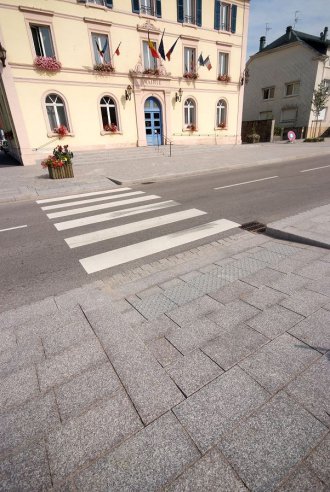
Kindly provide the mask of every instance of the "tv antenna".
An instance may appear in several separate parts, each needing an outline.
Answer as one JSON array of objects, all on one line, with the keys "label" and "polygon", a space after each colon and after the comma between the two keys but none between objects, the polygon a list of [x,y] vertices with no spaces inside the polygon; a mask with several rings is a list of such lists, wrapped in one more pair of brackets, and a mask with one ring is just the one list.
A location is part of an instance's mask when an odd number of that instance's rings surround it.
[{"label": "tv antenna", "polygon": [[294,30],[297,23],[298,23],[300,19],[299,20],[298,13],[299,15],[300,11],[295,11],[294,18],[294,23],[293,28]]},{"label": "tv antenna", "polygon": [[271,28],[269,23],[266,23],[265,28],[265,35],[267,39],[268,32],[273,29]]}]

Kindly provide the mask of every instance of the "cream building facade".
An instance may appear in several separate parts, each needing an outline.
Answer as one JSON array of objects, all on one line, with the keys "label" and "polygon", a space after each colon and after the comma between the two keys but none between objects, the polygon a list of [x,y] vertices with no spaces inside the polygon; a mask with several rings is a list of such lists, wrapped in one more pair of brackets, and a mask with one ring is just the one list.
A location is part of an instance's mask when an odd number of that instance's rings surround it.
[{"label": "cream building facade", "polygon": [[[63,124],[70,132],[61,141],[75,151],[83,151],[94,156],[100,150],[131,146],[162,145],[171,141],[175,144],[214,144],[241,143],[241,127],[249,4],[249,0],[236,0],[225,2],[213,0],[5,0],[0,5],[0,42],[6,53],[5,67],[0,62],[0,124],[9,139],[10,152],[24,165],[35,164],[58,143],[58,128]],[[149,37],[155,49],[159,49],[162,37],[166,54],[177,40],[169,61],[152,57],[148,44]],[[198,62],[207,60],[207,66]]]},{"label": "cream building facade", "polygon": [[[269,119],[275,119],[275,125],[287,130],[291,129],[304,130],[304,137],[313,136],[316,124],[316,117],[312,110],[312,103],[313,91],[317,89],[323,79],[330,88],[330,44],[327,27],[317,36],[299,32],[288,26],[284,35],[265,46],[265,37],[260,38],[259,52],[252,56],[247,63],[249,75],[249,81],[245,89],[243,116],[243,121],[251,121]],[[316,130],[322,134],[330,128],[330,99],[326,107],[319,116]]]}]

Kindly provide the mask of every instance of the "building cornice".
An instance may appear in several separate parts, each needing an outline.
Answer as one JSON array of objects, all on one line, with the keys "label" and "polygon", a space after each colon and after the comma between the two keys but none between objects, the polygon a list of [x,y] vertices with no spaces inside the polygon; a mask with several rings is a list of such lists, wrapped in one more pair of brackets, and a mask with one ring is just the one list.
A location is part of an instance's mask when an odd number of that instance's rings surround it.
[{"label": "building cornice", "polygon": [[25,6],[20,6],[19,5],[18,10],[25,13],[43,15],[52,17],[53,15],[54,17],[54,11],[46,10],[38,8]]},{"label": "building cornice", "polygon": [[112,25],[112,23],[108,21],[101,19],[92,18],[84,17],[83,19],[85,23],[97,24],[106,26],[111,27]]}]

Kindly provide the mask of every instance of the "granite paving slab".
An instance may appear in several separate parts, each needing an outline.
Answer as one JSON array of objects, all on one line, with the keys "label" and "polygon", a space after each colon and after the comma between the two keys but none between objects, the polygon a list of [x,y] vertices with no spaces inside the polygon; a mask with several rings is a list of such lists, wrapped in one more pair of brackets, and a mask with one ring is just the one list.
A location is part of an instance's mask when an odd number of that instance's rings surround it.
[{"label": "granite paving slab", "polygon": [[206,354],[222,368],[226,370],[249,355],[262,345],[268,342],[268,339],[258,332],[252,329],[243,323],[235,326],[226,331],[221,332],[218,337],[202,346],[202,351]]},{"label": "granite paving slab", "polygon": [[321,480],[328,486],[330,482],[330,462],[329,458],[330,454],[330,432],[326,436],[309,457],[307,458],[306,463],[313,471],[318,477]]},{"label": "granite paving slab", "polygon": [[9,329],[0,331],[0,355],[4,352],[15,350],[17,347],[17,341],[16,336],[13,330],[11,328]]},{"label": "granite paving slab", "polygon": [[258,289],[256,289],[252,292],[246,292],[241,294],[240,299],[249,304],[261,310],[276,304],[283,300],[288,296],[271,288],[263,286]]},{"label": "granite paving slab", "polygon": [[166,335],[167,339],[183,354],[186,354],[200,347],[206,342],[215,338],[219,335],[221,328],[216,323],[205,317],[183,324],[176,330],[171,332]]},{"label": "granite paving slab", "polygon": [[327,356],[323,356],[288,385],[286,389],[288,394],[292,395],[308,410],[322,422],[330,428],[330,393],[329,389],[330,375],[330,361]]},{"label": "granite paving slab", "polygon": [[154,356],[163,367],[164,367],[176,361],[177,359],[182,357],[182,354],[164,337],[156,339],[146,342],[146,344]]},{"label": "granite paving slab", "polygon": [[259,349],[239,364],[244,370],[269,392],[273,392],[277,391],[286,384],[300,371],[314,360],[320,357],[320,353],[288,334],[284,333]]},{"label": "granite paving slab", "polygon": [[325,277],[330,277],[330,266],[329,262],[319,261],[313,261],[308,265],[303,268],[299,269],[296,273],[304,277],[315,280],[322,279]]},{"label": "granite paving slab", "polygon": [[271,285],[281,279],[285,278],[285,274],[265,266],[263,269],[253,273],[244,277],[243,281],[255,287],[268,286],[273,286]]},{"label": "granite paving slab", "polygon": [[181,306],[168,312],[167,314],[173,321],[179,325],[181,325],[195,319],[203,317],[224,307],[216,301],[208,296],[204,296],[200,298],[183,306]]},{"label": "granite paving slab", "polygon": [[295,325],[304,319],[304,317],[285,308],[278,305],[276,305],[266,309],[255,317],[246,321],[247,325],[263,334],[269,338],[274,338],[288,330]]},{"label": "granite paving slab", "polygon": [[323,309],[321,309],[311,315],[306,319],[302,321],[289,330],[290,333],[299,339],[313,347],[321,353],[325,353],[330,350],[330,332],[329,328],[330,324],[330,312]]},{"label": "granite paving slab", "polygon": [[310,469],[306,466],[302,465],[291,475],[289,479],[284,482],[277,490],[277,492],[326,492],[326,487]]},{"label": "granite paving slab", "polygon": [[163,294],[178,305],[182,305],[194,300],[200,297],[204,294],[199,290],[187,284],[183,285],[178,285],[168,289],[164,290]]},{"label": "granite paving slab", "polygon": [[282,300],[280,304],[290,310],[302,315],[306,317],[316,311],[323,306],[329,301],[328,297],[321,294],[304,289],[300,289],[302,290],[298,291],[290,297]]},{"label": "granite paving slab", "polygon": [[47,443],[52,477],[55,482],[62,480],[79,466],[111,449],[136,432],[143,427],[142,423],[132,404],[124,391],[120,390],[115,394],[109,400],[90,410],[83,415],[75,419],[71,420],[60,428],[48,434]]},{"label": "granite paving slab", "polygon": [[247,491],[247,489],[217,448],[214,448],[188,469],[177,479],[170,485],[165,487],[164,492],[199,492],[203,491],[208,492],[242,492]]},{"label": "granite paving slab", "polygon": [[4,410],[13,405],[21,404],[30,398],[40,393],[36,370],[34,366],[29,366],[6,377],[7,378],[2,379],[0,391],[0,411]]},{"label": "granite paving slab", "polygon": [[253,250],[245,252],[246,256],[248,256],[255,259],[268,264],[271,265],[275,264],[279,262],[285,258],[285,256],[281,254],[273,252],[273,251],[265,249],[261,247],[257,247],[253,249]]},{"label": "granite paving slab", "polygon": [[135,331],[142,340],[146,342],[154,339],[162,337],[167,335],[170,331],[178,329],[178,325],[173,321],[165,315],[162,315],[156,319],[158,320],[145,321],[135,326]]},{"label": "granite paving slab", "polygon": [[99,366],[91,369],[88,369],[84,372],[68,382],[56,388],[55,389],[56,399],[62,420],[64,420],[78,416],[96,402],[107,399],[117,390],[122,387],[121,383],[110,363],[106,362]]},{"label": "granite paving slab", "polygon": [[197,350],[186,355],[166,368],[167,372],[179,387],[185,396],[189,396],[224,372],[223,370],[201,351]]},{"label": "granite paving slab", "polygon": [[253,416],[249,418],[224,437],[218,446],[249,489],[259,492],[265,491],[269,492],[275,490],[281,481],[311,450],[327,432],[327,428],[283,392],[281,392],[268,402]]},{"label": "granite paving slab", "polygon": [[226,330],[227,330],[255,316],[261,312],[254,307],[242,301],[238,300],[231,303],[226,304],[224,307],[215,312],[208,315],[209,320],[210,319]]},{"label": "granite paving slab", "polygon": [[295,291],[300,290],[307,285],[311,281],[306,278],[297,275],[293,273],[289,273],[289,274],[283,277],[279,280],[272,283],[271,287],[277,290],[286,294],[291,295],[295,293]]},{"label": "granite paving slab", "polygon": [[201,451],[204,453],[220,440],[223,434],[231,428],[231,426],[260,405],[269,398],[268,393],[243,371],[236,366],[214,380],[184,401],[173,409],[174,413],[182,424],[187,430]]},{"label": "granite paving slab", "polygon": [[162,294],[158,294],[152,296],[146,297],[142,299],[130,300],[131,303],[134,307],[137,310],[147,319],[155,319],[166,312],[177,307],[177,304]]},{"label": "granite paving slab", "polygon": [[0,377],[6,377],[11,375],[15,372],[34,364],[45,360],[44,350],[40,338],[34,337],[27,337],[26,339],[18,340],[16,348],[1,352],[0,357]]},{"label": "granite paving slab", "polygon": [[261,247],[266,249],[282,255],[287,256],[295,255],[299,254],[301,250],[299,248],[288,245],[281,242],[270,241],[263,244]]},{"label": "granite paving slab", "polygon": [[50,357],[60,352],[65,350],[71,346],[76,345],[84,341],[91,340],[94,336],[92,331],[86,319],[82,321],[76,321],[64,326],[60,326],[52,330],[47,329],[47,334],[41,337],[46,357]]},{"label": "granite paving slab", "polygon": [[28,322],[32,319],[36,319],[40,317],[40,316],[44,316],[58,311],[58,308],[53,298],[50,297],[38,302],[30,305],[26,305],[19,308],[3,312],[0,315],[0,329],[4,329],[19,325]]},{"label": "granite paving slab", "polygon": [[204,274],[200,274],[188,281],[191,286],[198,291],[205,294],[212,292],[227,284],[228,284],[229,280],[227,278],[221,277],[221,274],[218,275],[219,270],[215,269],[212,272]]},{"label": "granite paving slab", "polygon": [[159,417],[175,405],[184,399],[183,395],[147,347],[135,332],[135,327],[130,327],[118,313],[114,313],[113,308],[109,305],[100,312],[98,309],[86,311],[86,315],[108,356],[116,372],[134,404],[143,422],[147,424]]},{"label": "granite paving slab", "polygon": [[0,490],[8,492],[17,492],[19,491],[30,492],[50,490],[52,485],[46,451],[44,442],[40,441],[22,449],[16,454],[7,455],[4,459],[0,459]]},{"label": "granite paving slab", "polygon": [[317,292],[323,295],[330,297],[330,278],[324,278],[324,279],[313,281],[307,284],[306,288],[315,292]]},{"label": "granite paving slab", "polygon": [[44,391],[53,386],[61,384],[68,378],[80,373],[82,371],[88,367],[107,360],[107,358],[98,340],[95,338],[71,348],[42,362],[37,365],[38,376],[41,390]]},{"label": "granite paving slab", "polygon": [[75,482],[78,491],[95,492],[102,492],[109,489],[113,492],[132,491],[142,491],[149,492],[157,490],[169,481],[174,479],[188,466],[195,462],[200,456],[199,451],[172,413],[167,413],[161,417],[121,445],[110,454],[97,461],[78,475]]},{"label": "granite paving slab", "polygon": [[223,304],[227,304],[236,300],[240,299],[243,294],[252,294],[256,288],[246,283],[242,282],[241,280],[237,280],[209,294],[212,298]]}]

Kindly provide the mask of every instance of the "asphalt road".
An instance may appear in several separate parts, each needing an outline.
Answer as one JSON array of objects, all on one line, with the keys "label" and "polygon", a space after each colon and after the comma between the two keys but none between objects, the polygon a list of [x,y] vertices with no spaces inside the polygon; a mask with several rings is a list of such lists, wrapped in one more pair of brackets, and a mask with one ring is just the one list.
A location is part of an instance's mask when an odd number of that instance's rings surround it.
[{"label": "asphalt road", "polygon": [[[115,273],[174,254],[213,240],[214,236],[143,258],[97,273],[88,275],[79,262],[80,258],[129,245],[178,231],[184,228],[223,218],[243,224],[252,220],[268,223],[330,202],[330,163],[329,156],[307,160],[303,160],[232,171],[228,171],[163,182],[134,186],[132,191],[140,191],[161,196],[165,200],[174,200],[180,203],[184,209],[196,208],[208,214],[195,218],[193,224],[178,224],[167,225],[157,228],[157,233],[152,229],[112,239],[110,246],[108,241],[104,241],[80,248],[70,249],[63,239],[71,235],[66,231],[58,231],[39,205],[34,202],[19,202],[0,205],[0,312],[59,293],[97,279],[107,277]],[[87,230],[91,233],[109,226],[104,224],[91,224]],[[120,224],[129,224],[133,219],[129,217],[120,221]],[[156,211],[148,216],[155,217],[160,213]],[[232,230],[221,235],[232,235]],[[81,232],[74,230],[74,235]]]}]

